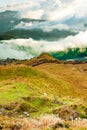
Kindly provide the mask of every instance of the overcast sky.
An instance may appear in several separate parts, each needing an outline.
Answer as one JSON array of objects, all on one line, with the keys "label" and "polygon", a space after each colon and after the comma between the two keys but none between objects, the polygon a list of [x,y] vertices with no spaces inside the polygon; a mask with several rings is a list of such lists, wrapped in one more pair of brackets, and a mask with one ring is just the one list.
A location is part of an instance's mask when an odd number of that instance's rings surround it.
[{"label": "overcast sky", "polygon": [[87,0],[48,0],[50,1],[46,0],[31,0],[33,1],[29,0],[0,0],[0,10],[1,12],[7,10],[18,10],[20,13],[20,17],[29,18],[41,19],[54,20],[61,20],[75,16],[75,17],[80,18],[87,17]]}]

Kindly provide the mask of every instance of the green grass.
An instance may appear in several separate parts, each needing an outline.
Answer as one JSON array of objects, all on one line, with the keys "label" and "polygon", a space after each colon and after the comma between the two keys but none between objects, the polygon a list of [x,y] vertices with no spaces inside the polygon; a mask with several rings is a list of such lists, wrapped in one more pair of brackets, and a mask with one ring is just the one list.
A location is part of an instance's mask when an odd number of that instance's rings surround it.
[{"label": "green grass", "polygon": [[[20,95],[21,93],[25,94],[23,93],[27,94],[29,89],[32,91],[30,92],[37,95],[40,93],[42,94],[46,93],[50,95],[60,96],[65,95],[65,96],[70,94],[75,91],[74,90],[72,84],[68,83],[68,82],[63,80],[60,78],[57,79],[48,75],[49,74],[45,74],[45,73],[31,67],[17,67],[19,68],[15,67],[10,67],[12,68],[1,69],[0,72],[0,81],[1,87],[0,85],[1,93],[2,91],[4,95],[4,96],[8,94],[8,95],[13,93],[15,94],[13,94],[16,99],[16,96],[14,95]],[[8,92],[4,92],[6,89],[7,91]],[[16,89],[13,88],[15,87]],[[9,92],[8,90],[9,87]],[[66,94],[65,92],[66,89]]]},{"label": "green grass", "polygon": [[12,102],[19,99],[20,97],[25,96],[29,96],[30,92],[28,90],[28,86],[24,83],[11,83],[13,84],[4,87],[4,90],[2,85],[2,87],[0,87],[1,92],[0,95],[0,102],[1,104],[6,102],[6,103],[10,101],[11,102]]},{"label": "green grass", "polygon": [[[86,92],[85,90],[83,95],[83,91],[77,84],[77,87],[75,86],[76,84],[73,83],[75,79],[74,78],[74,77],[78,79],[82,78],[83,82],[85,82],[86,77],[83,75],[82,77],[80,73],[76,68],[75,71],[71,69],[73,67],[68,66],[69,73],[67,70],[67,67],[62,65],[61,66],[54,64],[44,64],[44,65],[36,67],[21,66],[17,67],[18,66],[13,66],[1,67],[0,70],[0,103],[1,107],[8,104],[11,105],[15,102],[17,102],[17,105],[11,110],[13,111],[14,109],[19,112],[19,114],[23,113],[23,111],[28,111],[31,115],[32,116],[36,116],[47,113],[51,113],[56,109],[62,108],[65,106],[69,106],[77,104],[83,100],[83,96],[85,98]],[[79,106],[78,107],[76,110],[82,113],[81,115],[84,114],[84,109]],[[63,103],[65,104],[55,104],[54,101],[55,99]],[[80,94],[80,97],[82,93],[82,98],[79,97]],[[87,105],[85,105],[85,109],[86,107]],[[44,95],[46,94],[47,96]],[[77,72],[77,76],[76,74]],[[78,75],[79,73],[79,77]]]},{"label": "green grass", "polygon": [[32,77],[33,76],[39,78],[37,77],[44,76],[44,74],[36,70],[31,67],[11,67],[9,68],[3,69],[5,68],[1,69],[0,70],[0,80],[3,80],[11,78],[12,79],[13,78],[20,77],[24,78],[23,77],[25,78],[28,77]]}]

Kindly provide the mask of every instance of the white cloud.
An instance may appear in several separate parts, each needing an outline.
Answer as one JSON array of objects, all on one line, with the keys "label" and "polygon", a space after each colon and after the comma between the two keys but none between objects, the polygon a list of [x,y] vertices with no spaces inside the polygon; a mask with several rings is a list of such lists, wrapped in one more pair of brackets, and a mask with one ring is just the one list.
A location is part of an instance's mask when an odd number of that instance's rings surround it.
[{"label": "white cloud", "polygon": [[[0,12],[6,11],[5,10],[12,10],[12,11],[16,11],[17,10],[17,11],[22,11],[22,10],[25,10],[30,7],[31,8],[31,7],[34,7],[37,6],[37,3],[33,2],[33,1],[25,1],[25,2],[22,1],[23,2],[13,1],[6,4],[3,4],[3,5],[2,4],[0,5]],[[2,5],[2,6],[1,6]]]},{"label": "white cloud", "polygon": [[74,0],[73,5],[73,6],[75,9],[75,16],[78,17],[87,17],[87,0]]},{"label": "white cloud", "polygon": [[62,24],[57,24],[51,25],[51,24],[47,26],[44,26],[44,29],[42,26],[42,30],[45,32],[49,32],[55,30],[53,29],[57,29],[61,31],[62,30],[69,30],[70,29],[68,25]]},{"label": "white cloud", "polygon": [[[79,0],[74,0],[70,2],[65,3],[65,2],[58,0],[52,0],[48,1],[46,0],[41,1],[43,2],[38,2],[38,4],[35,3],[35,4],[34,8],[30,9],[32,8],[29,9],[29,7],[25,12],[26,15],[24,16],[27,17],[36,18],[35,15],[31,15],[34,14],[32,13],[30,15],[29,16],[27,12],[31,11],[32,9],[32,11],[33,12],[36,11],[36,14],[40,16],[39,18],[43,19],[52,20],[60,20],[58,21],[62,20],[67,19],[73,16],[80,17],[86,17],[87,15],[87,0],[83,0],[83,1],[81,0],[77,1]],[[41,10],[42,10],[42,16],[41,13],[37,11]]]},{"label": "white cloud", "polygon": [[68,25],[64,24],[60,24],[56,21],[42,21],[44,22],[35,21],[26,23],[28,22],[22,22],[24,21],[20,22],[17,26],[16,24],[15,28],[22,29],[29,29],[27,30],[31,29],[35,29],[36,28],[41,29],[45,32],[49,32],[55,29],[62,30],[69,30],[70,29]]},{"label": "white cloud", "polygon": [[[28,39],[20,39],[6,40],[1,42],[4,44],[0,44],[0,54],[1,58],[6,58],[8,57],[13,58],[17,58],[22,59],[31,58],[35,56],[36,55],[38,55],[43,52],[56,51],[61,50],[65,50],[67,48],[74,48],[78,47],[80,48],[87,47],[87,31],[83,32],[81,32],[75,36],[68,36],[67,38],[59,40],[60,41],[55,41],[51,42],[40,40],[42,41],[37,41],[30,38]],[[23,47],[22,49],[20,48]]]},{"label": "white cloud", "polygon": [[33,25],[32,22],[27,23],[22,21],[17,25],[16,24],[15,28],[24,28],[25,29],[31,27]]},{"label": "white cloud", "polygon": [[26,18],[37,19],[41,19],[42,15],[44,14],[44,10],[39,9],[37,10],[32,10],[24,11],[21,13],[20,11],[20,17],[22,18]]},{"label": "white cloud", "polygon": [[4,44],[0,44],[0,57],[1,59],[5,59],[9,57],[10,58],[22,59],[26,59],[30,57],[30,58],[34,57],[32,55],[28,56],[26,52],[20,50],[20,51],[12,47],[15,47],[10,44],[6,44],[2,43]]},{"label": "white cloud", "polygon": [[12,0],[14,1],[5,4],[1,4],[0,11],[9,10],[16,10],[20,11],[19,15],[21,16],[19,17],[26,18],[40,19],[55,20],[63,20],[73,16],[80,17],[86,17],[87,15],[87,0],[49,0],[51,1],[43,0],[37,0],[39,1],[33,0],[32,1],[28,0],[19,2]]}]

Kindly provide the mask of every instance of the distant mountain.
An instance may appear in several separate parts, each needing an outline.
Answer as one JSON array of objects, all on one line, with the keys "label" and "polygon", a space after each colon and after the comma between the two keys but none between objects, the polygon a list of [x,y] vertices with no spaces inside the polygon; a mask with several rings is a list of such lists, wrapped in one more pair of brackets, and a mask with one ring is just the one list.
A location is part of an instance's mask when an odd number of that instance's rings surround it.
[{"label": "distant mountain", "polygon": [[9,11],[1,12],[0,13],[0,34],[4,33],[5,32],[12,31],[10,30],[14,29],[14,27],[22,21],[23,22],[32,22],[39,21],[40,22],[45,20],[41,20],[29,19],[25,18],[19,19],[21,18],[17,17],[17,13],[19,13],[17,11],[13,11],[7,10]]},{"label": "distant mountain", "polygon": [[[26,23],[33,22],[42,22],[47,20],[32,19],[26,18],[20,18],[18,15],[18,11],[12,11],[8,10],[4,12],[0,12],[0,34],[2,34],[2,33],[10,31],[15,28],[15,26],[22,22]],[[84,29],[86,29],[84,27],[87,27],[86,25],[87,23],[87,18],[82,18],[84,19],[80,18],[77,18],[74,16],[70,18],[59,22],[57,21],[52,21],[49,23],[53,25],[54,23],[55,26],[60,23],[68,25],[71,29],[72,28],[77,25],[78,26],[82,26],[81,28],[81,30],[83,26],[83,30]]]},{"label": "distant mountain", "polygon": [[69,48],[64,51],[51,52],[50,54],[54,57],[61,60],[75,60],[82,61],[84,61],[82,60],[87,61],[87,48],[75,48],[71,49],[73,48]]},{"label": "distant mountain", "polygon": [[68,30],[61,30],[55,29],[49,32],[45,32],[41,29],[37,29],[25,30],[22,29],[20,30],[15,29],[17,30],[12,30],[7,32],[0,35],[0,40],[7,40],[11,39],[15,38],[13,39],[22,38],[32,38],[36,40],[41,40],[42,39],[52,41],[52,40],[56,40],[62,38],[64,38],[70,35],[76,35],[76,33]]},{"label": "distant mountain", "polygon": [[0,12],[0,34],[3,34],[1,33],[6,32],[10,30],[17,24],[18,24],[18,20],[15,16],[17,13],[17,11],[6,11],[4,12]]},{"label": "distant mountain", "polygon": [[[47,40],[55,40],[55,41],[60,38],[64,38],[70,35],[74,35],[78,33],[75,33],[75,29],[78,30],[85,30],[87,26],[85,25],[87,25],[86,18],[77,18],[74,16],[66,20],[59,22],[61,23],[69,26],[70,28],[69,30],[63,29],[59,30],[57,27],[57,25],[60,23],[57,21],[51,21],[50,23],[50,21],[40,20],[24,18],[21,19],[18,15],[18,12],[17,11],[13,11],[7,10],[9,11],[1,12],[0,13],[0,40],[7,40],[13,38],[11,39],[20,38],[32,38],[38,40],[44,39]],[[26,23],[40,22],[44,22],[45,21],[45,23],[41,24],[41,27],[43,24],[43,28],[39,28],[39,23],[37,27],[30,28],[26,27],[26,29],[22,28],[15,28],[17,24],[18,26],[21,22]],[[47,29],[48,28],[50,28],[52,23],[52,26],[55,26],[55,28],[54,28],[50,31],[45,31],[43,30],[44,26],[44,24],[46,24],[47,22]]]}]

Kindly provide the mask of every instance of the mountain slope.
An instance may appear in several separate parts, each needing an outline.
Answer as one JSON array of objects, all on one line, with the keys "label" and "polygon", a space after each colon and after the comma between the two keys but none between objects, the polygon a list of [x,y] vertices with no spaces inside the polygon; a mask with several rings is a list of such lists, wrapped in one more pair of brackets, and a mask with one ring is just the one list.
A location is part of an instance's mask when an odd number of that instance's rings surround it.
[{"label": "mountain slope", "polygon": [[16,11],[6,10],[8,11],[0,12],[0,34],[2,34],[10,31],[14,29],[16,25],[20,24],[22,21],[22,23],[25,22],[23,23],[36,22],[41,22],[45,20],[38,20],[26,18],[19,18],[18,13],[18,11]]},{"label": "mountain slope", "polygon": [[[57,60],[46,53],[44,53],[37,57],[30,60],[22,60],[24,61],[12,59],[14,60],[7,59],[7,61],[1,61],[7,64],[0,66],[0,117],[0,121],[2,124],[2,128],[15,128],[16,126],[14,126],[16,120],[16,124],[20,119],[20,122],[25,121],[24,123],[24,128],[32,129],[29,127],[30,119],[34,118],[36,120],[33,123],[37,122],[37,118],[34,117],[40,117],[38,116],[48,114],[50,115],[53,114],[57,116],[57,120],[58,118],[58,114],[63,120],[68,121],[69,125],[67,126],[71,127],[70,116],[71,118],[72,115],[73,119],[77,118],[81,120],[82,124],[81,128],[85,128],[82,118],[87,118],[87,64],[86,62],[77,64],[72,64],[72,62],[67,62],[66,64]],[[23,125],[18,124],[18,126],[23,127]],[[51,116],[49,119],[49,121],[51,117],[53,121],[53,119]],[[45,119],[46,118],[44,118],[43,123]],[[27,127],[26,125],[27,122]]]},{"label": "mountain slope", "polygon": [[73,60],[82,61],[87,61],[87,48],[85,47],[86,48],[82,47],[84,48],[69,48],[64,51],[50,52],[51,55],[56,58],[62,60],[72,60],[75,61]]},{"label": "mountain slope", "polygon": [[41,39],[50,41],[55,40],[62,38],[64,38],[70,35],[74,35],[73,36],[77,34],[78,33],[71,31],[67,30],[63,30],[53,29],[52,31],[46,32],[41,29],[42,28],[37,28],[31,29],[33,28],[29,29],[15,29],[14,27],[14,30],[11,30],[4,33],[0,35],[0,39],[3,40],[15,39],[22,38],[26,38],[24,39],[31,38],[37,40],[41,40]]},{"label": "mountain slope", "polygon": [[[4,12],[0,12],[0,34],[1,34],[10,30],[17,24],[18,24],[18,20],[17,17],[14,16],[17,14],[17,11],[6,11]],[[7,27],[7,25],[8,25],[8,26]]]},{"label": "mountain slope", "polygon": [[[39,89],[43,92],[43,91],[56,96],[67,96],[81,97],[85,97],[87,92],[87,63],[84,63],[74,64],[66,62],[66,64],[63,62],[57,60],[49,55],[49,54],[44,53],[37,57],[30,60],[22,60],[24,61],[18,60],[12,60],[12,62],[8,59],[6,66],[3,66],[3,64],[0,68],[0,78],[1,84],[5,82],[12,82],[12,85],[10,86],[14,86],[15,82],[19,84],[22,84],[19,82],[23,80],[23,84],[27,84],[25,86],[32,83],[33,88],[40,87]],[[12,79],[14,79],[14,81],[8,81]],[[29,67],[29,66],[33,66],[34,67]],[[26,82],[26,80],[28,80],[27,83]],[[38,90],[37,93],[39,92]]]}]

